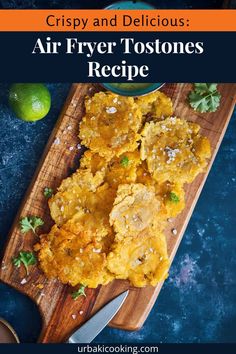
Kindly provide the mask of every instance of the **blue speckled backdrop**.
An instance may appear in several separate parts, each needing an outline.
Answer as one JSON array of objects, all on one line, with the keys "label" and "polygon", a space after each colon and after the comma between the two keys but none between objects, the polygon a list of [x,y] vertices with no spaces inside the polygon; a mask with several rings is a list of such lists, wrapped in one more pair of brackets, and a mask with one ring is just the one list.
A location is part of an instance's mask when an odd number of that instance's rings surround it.
[{"label": "blue speckled backdrop", "polygon": [[[236,112],[235,111],[221,147],[184,237],[171,269],[169,278],[166,282],[150,315],[143,328],[138,332],[127,332],[106,328],[96,339],[97,343],[105,343],[114,342],[118,343],[183,342],[235,342],[236,310],[235,302],[236,296],[235,271],[236,267],[235,249],[236,243]],[[49,115],[43,120],[32,124],[28,124],[16,119],[7,106],[8,85],[0,85],[0,230],[0,249],[2,250],[8,232],[20,202],[32,177],[45,145],[69,90],[70,84],[48,84],[52,96],[52,107]],[[35,342],[40,331],[41,321],[37,309],[30,300],[4,285],[0,283],[0,317],[6,318],[15,328],[23,342]],[[101,7],[111,2],[90,0],[82,1],[64,1],[56,0],[47,2],[34,0],[1,0],[0,7],[7,8],[17,7],[24,8],[39,7],[43,8],[52,7]],[[171,7],[209,7],[216,8],[221,6],[222,1],[216,0],[188,0],[154,1],[160,8]]]}]

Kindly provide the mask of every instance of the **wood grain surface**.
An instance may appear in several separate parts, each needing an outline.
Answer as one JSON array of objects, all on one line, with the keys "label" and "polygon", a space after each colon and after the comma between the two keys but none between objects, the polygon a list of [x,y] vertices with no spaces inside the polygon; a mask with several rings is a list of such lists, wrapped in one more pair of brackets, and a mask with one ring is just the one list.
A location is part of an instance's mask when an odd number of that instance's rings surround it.
[{"label": "wood grain surface", "polygon": [[[46,186],[56,189],[64,178],[71,174],[79,165],[81,150],[77,149],[79,123],[84,113],[84,97],[101,89],[98,85],[84,84],[73,84],[63,110],[47,144],[44,153],[23,201],[10,232],[0,270],[0,279],[21,292],[27,295],[37,303],[43,319],[43,327],[39,341],[45,343],[65,341],[72,331],[78,327],[107,302],[126,289],[130,288],[130,293],[123,306],[110,324],[110,326],[126,330],[137,330],[142,326],[154,303],[162,286],[160,283],[156,288],[148,287],[141,289],[130,287],[127,281],[114,281],[110,284],[96,289],[86,289],[87,297],[81,297],[76,301],[72,300],[71,295],[72,289],[68,286],[63,285],[56,280],[47,280],[41,271],[35,266],[30,268],[30,275],[26,278],[23,266],[19,269],[12,266],[12,257],[16,256],[20,250],[32,250],[33,246],[37,241],[37,237],[29,233],[22,235],[19,230],[19,219],[24,216],[35,215],[42,217],[45,223],[39,232],[48,232],[52,224],[47,203],[43,195],[43,191]],[[161,89],[173,99],[175,114],[188,120],[196,122],[202,127],[201,132],[210,138],[213,155],[207,171],[209,171],[226,129],[234,107],[236,91],[236,84],[222,84],[218,86],[222,96],[220,107],[216,113],[202,114],[193,111],[186,102],[187,95],[191,89],[191,84],[167,84]],[[169,226],[166,233],[169,254],[172,261],[177,250],[208,173],[199,175],[192,185],[186,185],[186,208]],[[171,231],[174,227],[178,231],[175,237]],[[21,284],[23,278],[27,280],[26,284]]]}]

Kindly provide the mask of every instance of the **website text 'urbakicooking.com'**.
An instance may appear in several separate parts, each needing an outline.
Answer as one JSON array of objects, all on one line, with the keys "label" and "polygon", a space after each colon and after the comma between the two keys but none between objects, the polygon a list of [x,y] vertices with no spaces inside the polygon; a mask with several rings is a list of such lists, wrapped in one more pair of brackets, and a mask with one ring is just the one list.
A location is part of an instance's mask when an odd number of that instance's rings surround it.
[{"label": "website text 'urbakicooking.com'", "polygon": [[133,345],[119,344],[110,346],[108,345],[103,344],[99,344],[95,346],[90,346],[88,343],[87,345],[81,346],[78,347],[78,353],[120,353],[131,354],[152,353],[159,353],[159,349],[158,345],[137,346]]}]

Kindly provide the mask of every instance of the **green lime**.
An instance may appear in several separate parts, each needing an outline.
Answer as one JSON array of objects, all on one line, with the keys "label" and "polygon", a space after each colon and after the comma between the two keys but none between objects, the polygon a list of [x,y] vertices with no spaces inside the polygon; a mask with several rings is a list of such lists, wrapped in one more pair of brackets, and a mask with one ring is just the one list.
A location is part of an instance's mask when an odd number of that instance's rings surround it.
[{"label": "green lime", "polygon": [[33,122],[41,119],[45,117],[48,113],[50,109],[51,103],[51,98],[50,93],[45,85],[38,83],[16,83],[11,86],[9,94],[9,103],[12,109],[17,117],[25,121]]}]

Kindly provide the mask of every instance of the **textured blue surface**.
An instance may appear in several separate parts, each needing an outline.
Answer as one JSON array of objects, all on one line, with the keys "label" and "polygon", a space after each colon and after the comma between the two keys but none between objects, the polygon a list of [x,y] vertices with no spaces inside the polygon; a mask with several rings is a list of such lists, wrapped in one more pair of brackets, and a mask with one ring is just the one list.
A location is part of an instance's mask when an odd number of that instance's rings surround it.
[{"label": "textured blue surface", "polygon": [[[204,342],[231,342],[235,341],[236,309],[235,305],[236,293],[235,278],[236,260],[235,256],[236,242],[235,234],[236,223],[236,112],[235,111],[221,147],[191,220],[171,269],[170,274],[150,315],[143,328],[138,332],[126,332],[107,328],[96,338],[96,342]],[[15,118],[7,106],[7,85],[0,85],[0,221],[1,249],[3,245],[21,199],[31,179],[49,135],[56,120],[69,88],[69,84],[49,84],[53,104],[50,113],[44,120],[31,124],[23,122]],[[35,341],[40,330],[40,318],[37,310],[30,300],[4,285],[0,283],[0,315],[10,321],[19,334],[21,340],[27,342]]]}]

